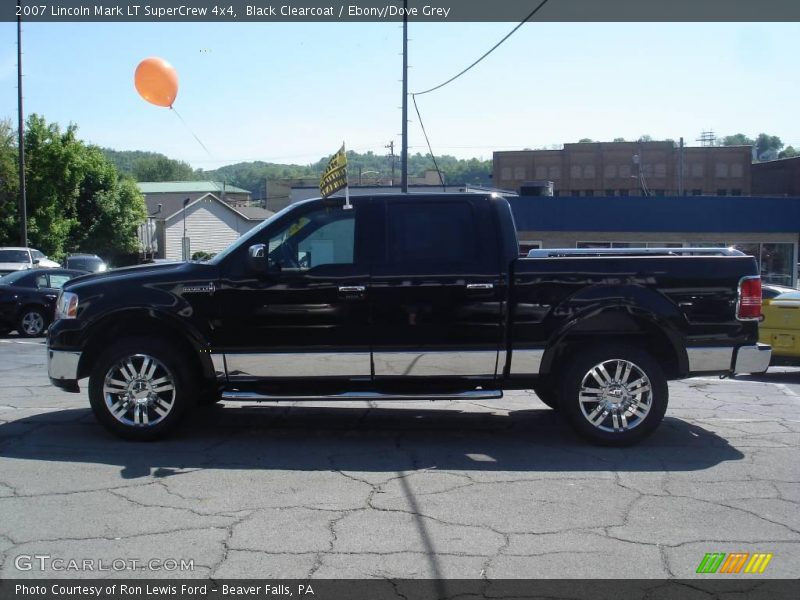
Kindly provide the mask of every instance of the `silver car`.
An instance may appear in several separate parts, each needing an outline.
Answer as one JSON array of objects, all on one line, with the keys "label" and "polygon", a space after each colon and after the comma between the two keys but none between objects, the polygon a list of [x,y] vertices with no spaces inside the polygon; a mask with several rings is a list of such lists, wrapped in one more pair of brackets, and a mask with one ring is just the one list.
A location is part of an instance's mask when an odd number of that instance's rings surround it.
[{"label": "silver car", "polygon": [[33,248],[17,247],[2,247],[0,250],[0,276],[11,272],[34,268],[34,267],[47,268],[55,268],[60,267],[59,263],[51,260],[39,250]]}]

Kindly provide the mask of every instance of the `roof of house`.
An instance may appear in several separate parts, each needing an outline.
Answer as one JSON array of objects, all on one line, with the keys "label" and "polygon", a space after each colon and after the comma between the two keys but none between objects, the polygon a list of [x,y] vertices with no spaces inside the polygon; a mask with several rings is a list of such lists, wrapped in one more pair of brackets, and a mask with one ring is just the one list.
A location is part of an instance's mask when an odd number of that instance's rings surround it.
[{"label": "roof of house", "polygon": [[166,182],[140,182],[137,184],[140,191],[144,194],[169,193],[206,193],[210,192],[221,194],[224,188],[224,193],[250,194],[250,192],[241,188],[220,182],[210,181],[170,181]]},{"label": "roof of house", "polygon": [[238,206],[233,209],[243,214],[247,218],[251,220],[263,220],[268,218],[275,214],[273,211],[259,207],[238,207]]},{"label": "roof of house", "polygon": [[[234,207],[223,201],[214,194],[208,193],[200,197],[193,199],[187,204],[187,208],[192,206],[200,202],[211,202],[216,203],[228,210],[235,212],[245,219],[252,221],[261,221],[266,219],[274,214],[272,211],[258,207]],[[179,198],[170,198],[159,202],[159,197],[146,197],[146,201],[149,214],[157,219],[170,220],[181,215],[183,208],[183,200]],[[156,213],[159,204],[162,205],[160,212]]]}]

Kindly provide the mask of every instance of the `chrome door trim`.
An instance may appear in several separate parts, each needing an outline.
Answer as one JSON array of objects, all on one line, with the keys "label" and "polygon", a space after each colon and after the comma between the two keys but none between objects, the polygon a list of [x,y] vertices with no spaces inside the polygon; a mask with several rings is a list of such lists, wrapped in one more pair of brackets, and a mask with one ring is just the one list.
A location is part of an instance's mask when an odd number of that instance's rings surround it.
[{"label": "chrome door trim", "polygon": [[339,352],[323,353],[311,352],[305,353],[225,353],[225,361],[229,380],[260,378],[291,377],[371,377],[370,352]]},{"label": "chrome door trim", "polygon": [[373,358],[375,377],[494,377],[496,373],[498,350],[480,350],[478,351],[439,351],[395,352],[389,351],[373,352]]},{"label": "chrome door trim", "polygon": [[503,391],[490,389],[482,390],[475,389],[466,391],[443,394],[387,394],[376,392],[344,392],[339,394],[319,395],[276,395],[234,390],[224,391],[222,395],[222,400],[247,401],[299,401],[342,400],[358,401],[381,400],[473,400],[499,399],[503,397]]},{"label": "chrome door trim", "polygon": [[225,361],[225,355],[222,353],[210,353],[210,356],[214,370],[215,378],[219,381],[224,381],[227,377],[227,371]]},{"label": "chrome door trim", "polygon": [[466,290],[490,290],[494,289],[494,284],[490,283],[470,283],[466,285]]},{"label": "chrome door trim", "polygon": [[544,349],[513,349],[511,355],[510,376],[517,376],[538,375],[540,371],[542,361],[545,351]]}]

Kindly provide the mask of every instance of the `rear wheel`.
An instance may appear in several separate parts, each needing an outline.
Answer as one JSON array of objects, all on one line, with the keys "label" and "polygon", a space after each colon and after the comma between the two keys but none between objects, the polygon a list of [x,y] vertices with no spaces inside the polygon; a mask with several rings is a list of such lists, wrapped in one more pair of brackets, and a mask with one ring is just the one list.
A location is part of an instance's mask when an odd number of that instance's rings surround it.
[{"label": "rear wheel", "polygon": [[655,430],[662,420],[668,404],[668,385],[662,370],[657,361],[644,350],[637,347],[619,344],[607,344],[575,357],[565,373],[561,383],[559,404],[564,414],[579,433],[593,442],[604,445],[625,446],[641,441]]},{"label": "rear wheel", "polygon": [[91,406],[96,417],[108,430],[125,439],[144,441],[162,437],[175,428],[195,400],[191,372],[185,358],[174,348],[165,342],[143,338],[128,338],[114,345],[98,360],[91,372],[89,382],[89,394]]}]

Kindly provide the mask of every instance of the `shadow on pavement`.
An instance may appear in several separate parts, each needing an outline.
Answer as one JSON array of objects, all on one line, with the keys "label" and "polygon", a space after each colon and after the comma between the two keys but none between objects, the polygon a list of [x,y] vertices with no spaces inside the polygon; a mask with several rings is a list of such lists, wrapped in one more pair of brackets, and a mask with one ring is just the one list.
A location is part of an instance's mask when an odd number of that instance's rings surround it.
[{"label": "shadow on pavement", "polygon": [[773,366],[764,374],[741,375],[735,375],[734,380],[751,381],[769,383],[777,383],[800,384],[800,369],[796,368],[788,368],[784,367],[779,370]]},{"label": "shadow on pavement", "polygon": [[180,431],[164,441],[145,443],[125,442],[104,431],[87,408],[53,411],[0,424],[0,456],[6,458],[120,465],[123,477],[167,476],[182,469],[192,468],[380,472],[428,469],[485,471],[553,472],[568,471],[629,471],[646,472],[703,470],[727,461],[741,460],[744,455],[722,438],[703,428],[675,418],[666,418],[659,429],[647,440],[630,448],[593,447],[576,436],[554,411],[548,409],[515,411],[507,415],[451,409],[322,407],[316,406],[252,406],[220,405],[194,414]]}]

